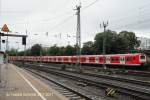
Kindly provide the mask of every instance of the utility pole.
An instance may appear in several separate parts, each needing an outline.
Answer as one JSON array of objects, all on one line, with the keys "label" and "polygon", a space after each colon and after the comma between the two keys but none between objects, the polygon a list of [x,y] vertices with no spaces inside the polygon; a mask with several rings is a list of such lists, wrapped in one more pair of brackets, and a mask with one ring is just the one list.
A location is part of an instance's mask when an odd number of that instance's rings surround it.
[{"label": "utility pole", "polygon": [[108,20],[107,22],[103,22],[102,26],[101,25],[100,23],[100,27],[102,27],[104,28],[104,32],[103,45],[103,68],[106,69],[106,67],[105,62],[107,59],[107,57],[105,61],[104,61],[104,57],[106,53],[106,45],[105,47],[106,41],[106,28],[108,25]]},{"label": "utility pole", "polygon": [[[6,52],[8,52],[8,37],[7,35],[6,46]],[[8,35],[8,32],[7,33]]]},{"label": "utility pole", "polygon": [[[22,41],[25,42],[24,44],[23,42],[24,47],[24,55],[25,57],[26,55],[26,46],[27,42],[26,44],[26,37],[25,39],[25,40]],[[27,61],[26,57],[25,58],[24,62],[23,60],[23,64],[24,66],[26,59]],[[26,36],[27,36],[27,28],[25,34],[26,32]]]},{"label": "utility pole", "polygon": [[76,44],[77,48],[76,46],[77,52],[76,50],[77,56],[77,61],[76,65],[78,66],[80,71],[81,71],[81,65],[80,61],[81,49],[81,32],[80,19],[80,14],[81,2],[79,6],[76,6],[76,9],[74,9],[78,11],[76,12],[77,18],[77,27],[76,40]]},{"label": "utility pole", "polygon": [[42,61],[41,62],[42,58],[42,44],[40,44],[40,48],[41,46],[40,51],[40,59],[41,57],[39,64],[41,67]]},{"label": "utility pole", "polygon": [[[9,50],[9,49],[8,45],[9,46],[8,42],[9,44],[8,37],[7,35],[6,46],[6,50],[5,51],[7,56],[6,57],[6,66],[8,63],[8,56],[10,55],[7,55]],[[7,34],[8,36],[8,31]]]},{"label": "utility pole", "polygon": [[0,52],[1,50],[1,43],[2,45],[1,40],[1,35],[0,38]]},{"label": "utility pole", "polygon": [[[24,57],[26,54],[26,44],[28,43],[25,43],[24,48]],[[28,32],[26,29],[26,36]]]}]

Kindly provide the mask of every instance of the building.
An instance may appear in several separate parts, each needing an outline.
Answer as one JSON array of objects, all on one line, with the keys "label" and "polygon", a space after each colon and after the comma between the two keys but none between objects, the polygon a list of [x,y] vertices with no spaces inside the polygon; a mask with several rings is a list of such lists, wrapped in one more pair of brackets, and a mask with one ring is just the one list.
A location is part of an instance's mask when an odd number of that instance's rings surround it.
[{"label": "building", "polygon": [[138,37],[137,39],[141,41],[141,43],[139,49],[144,50],[150,50],[150,38],[142,37]]}]

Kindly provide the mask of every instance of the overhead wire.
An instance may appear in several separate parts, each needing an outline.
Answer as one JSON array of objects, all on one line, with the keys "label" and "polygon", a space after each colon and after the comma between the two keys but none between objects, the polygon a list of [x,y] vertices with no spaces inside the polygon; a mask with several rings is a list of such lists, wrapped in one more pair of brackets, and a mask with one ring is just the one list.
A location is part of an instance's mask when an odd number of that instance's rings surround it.
[{"label": "overhead wire", "polygon": [[[74,15],[72,15],[68,17],[59,23],[55,26],[50,29],[52,30],[56,28],[56,27],[61,25],[70,20]],[[81,10],[84,10],[95,4],[95,3],[99,1],[100,0],[96,0],[92,2],[88,5],[82,8],[84,9]]]},{"label": "overhead wire", "polygon": [[[144,15],[130,16],[130,18],[126,18],[120,19],[114,22],[115,21],[111,21],[111,23],[114,23],[108,27],[113,27],[118,25],[124,22],[129,22],[130,19],[131,21],[131,17],[134,21],[135,19],[138,23],[141,19],[142,18],[143,19],[145,17],[145,13]],[[146,15],[149,15],[150,13],[150,12],[146,14]],[[148,17],[149,16],[147,16],[147,17]]]},{"label": "overhead wire", "polygon": [[72,15],[68,17],[63,20],[53,27],[48,30],[52,30],[51,31],[53,30],[57,27],[59,27],[70,20],[74,15]]},{"label": "overhead wire", "polygon": [[[142,8],[140,6],[139,8],[141,8],[141,9],[138,9],[138,12],[135,13],[134,16],[129,16],[122,18],[119,19],[114,21],[115,20],[112,21],[113,25],[109,25],[109,28],[114,29],[118,29],[124,27],[128,27],[132,28],[130,27],[140,26],[140,24],[148,23],[150,20],[148,19],[144,19],[143,21],[143,18],[142,19],[142,21],[140,17],[144,17],[145,17],[144,15],[146,15],[150,13],[150,12],[143,13],[143,12],[147,10],[142,10],[142,13],[141,11]],[[123,25],[119,25],[118,24],[121,23],[123,23],[123,22],[131,20],[131,18],[135,18],[133,20],[137,19],[137,20],[131,23]],[[117,27],[114,26],[118,26],[117,25],[119,26]],[[146,18],[147,17],[148,17],[147,15]]]},{"label": "overhead wire", "polygon": [[[59,16],[55,16],[51,18],[41,20],[33,21],[31,22],[34,23],[49,23],[54,21],[58,19],[56,18],[60,18],[60,16],[63,16],[68,15],[73,11],[71,10],[70,10],[66,12],[58,15]],[[95,4],[95,3],[99,1],[100,0],[96,0],[94,1],[87,5],[88,6],[83,7],[82,11],[90,7]],[[70,16],[65,19],[59,23],[57,24],[59,25],[56,25],[50,29],[54,29],[55,27],[65,23],[66,22],[68,21],[66,19],[69,19],[67,18],[71,19],[71,17]],[[25,24],[28,22],[19,22],[21,23],[9,24],[10,25],[15,26],[17,24]],[[72,17],[74,16],[72,15],[71,15]],[[32,23],[30,22],[29,22],[27,23]]]},{"label": "overhead wire", "polygon": [[[138,26],[142,26],[140,25],[143,24],[150,23],[150,18],[149,18],[147,19],[146,19],[138,21],[134,21],[134,22],[123,25],[117,26],[119,27],[113,27],[112,25],[111,29],[119,29],[127,27],[131,27],[129,28],[133,27],[131,28],[135,27],[134,28]],[[109,28],[110,28],[110,27],[109,26]]]},{"label": "overhead wire", "polygon": [[82,11],[85,10],[93,5],[99,1],[101,0],[96,0],[92,2],[83,8]]},{"label": "overhead wire", "polygon": [[[67,15],[73,11],[71,10],[66,11],[68,12],[64,12],[62,13],[57,15],[50,18],[38,20],[33,20],[35,21],[31,20],[33,21],[29,23],[44,23],[48,22],[46,23],[52,22],[58,19],[59,18],[60,20],[60,16],[64,16]],[[22,24],[26,24],[26,22],[17,22],[19,23],[9,24],[11,25]],[[68,5],[70,4],[70,2],[68,2],[66,3],[65,1],[65,5]],[[65,7],[64,6],[62,7],[58,7],[62,9],[63,8]],[[67,6],[65,6],[66,9]],[[69,1],[70,1],[71,0],[69,0]],[[59,11],[60,11],[60,10],[59,9]],[[56,10],[56,12],[57,12],[57,11]]]}]

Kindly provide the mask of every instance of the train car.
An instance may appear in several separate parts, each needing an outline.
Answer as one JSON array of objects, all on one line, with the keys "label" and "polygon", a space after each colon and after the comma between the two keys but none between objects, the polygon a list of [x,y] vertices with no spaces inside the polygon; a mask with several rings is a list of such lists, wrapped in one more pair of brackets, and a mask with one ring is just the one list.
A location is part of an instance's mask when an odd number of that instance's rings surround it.
[{"label": "train car", "polygon": [[102,55],[81,55],[80,58],[77,56],[11,56],[10,55],[9,60],[15,61],[19,61],[23,60],[28,61],[45,62],[50,63],[50,62],[59,63],[75,63],[79,61],[80,61],[81,64],[98,64],[102,65],[100,64],[113,65],[119,65],[134,66],[138,66],[146,64],[147,60],[146,55],[142,53],[137,53],[133,54],[118,54]]}]

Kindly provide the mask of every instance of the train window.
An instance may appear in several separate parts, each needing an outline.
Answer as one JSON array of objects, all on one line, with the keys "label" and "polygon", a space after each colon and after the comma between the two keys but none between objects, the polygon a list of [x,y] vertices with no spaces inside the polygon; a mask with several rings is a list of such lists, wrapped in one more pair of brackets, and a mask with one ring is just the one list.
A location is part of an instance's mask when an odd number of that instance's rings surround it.
[{"label": "train window", "polygon": [[110,60],[114,61],[118,61],[120,59],[116,57],[112,57],[112,59]]},{"label": "train window", "polygon": [[51,58],[48,59],[51,60]]},{"label": "train window", "polygon": [[84,57],[81,58],[82,61],[86,61],[86,58]]},{"label": "train window", "polygon": [[102,57],[101,60],[105,60],[105,57]]},{"label": "train window", "polygon": [[145,56],[140,56],[140,59],[145,59]]},{"label": "train window", "polygon": [[72,61],[76,61],[78,59],[76,58],[71,58]]},{"label": "train window", "polygon": [[89,60],[95,60],[95,57],[90,57]]},{"label": "train window", "polygon": [[68,61],[68,58],[64,58],[64,61]]},{"label": "train window", "polygon": [[131,61],[131,57],[127,57],[126,59],[127,61]]},{"label": "train window", "polygon": [[61,61],[62,59],[63,58],[58,58],[58,61]]},{"label": "train window", "polygon": [[111,60],[114,61],[115,61],[115,58],[113,56]]},{"label": "train window", "polygon": [[103,61],[103,58],[100,58],[100,61]]},{"label": "train window", "polygon": [[56,58],[53,58],[54,61],[56,61]]},{"label": "train window", "polygon": [[135,60],[135,57],[133,57],[133,60]]},{"label": "train window", "polygon": [[119,58],[114,59],[117,61],[119,61]]}]

